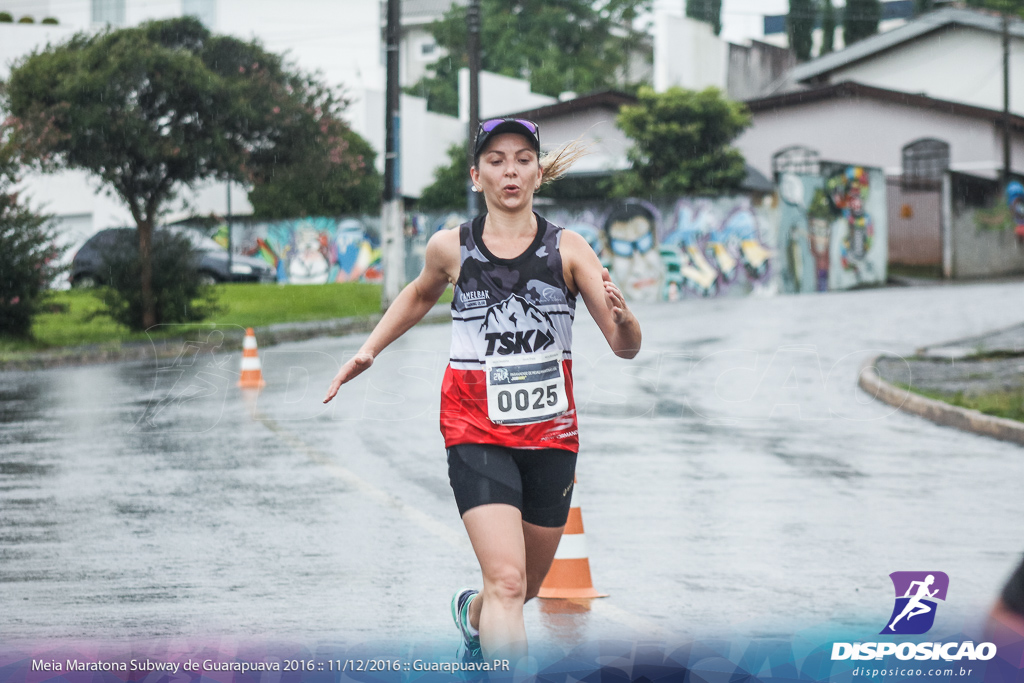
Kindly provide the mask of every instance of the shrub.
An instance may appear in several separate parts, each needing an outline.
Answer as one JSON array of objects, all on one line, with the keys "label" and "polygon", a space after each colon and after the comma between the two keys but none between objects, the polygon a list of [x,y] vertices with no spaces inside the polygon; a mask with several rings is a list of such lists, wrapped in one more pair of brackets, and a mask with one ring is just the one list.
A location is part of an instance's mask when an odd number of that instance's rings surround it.
[{"label": "shrub", "polygon": [[46,17],[39,23],[49,25],[58,25],[59,23],[58,19],[53,17]]},{"label": "shrub", "polygon": [[34,24],[35,22],[34,18],[30,15],[26,15],[21,17],[18,21],[18,23],[29,24]]},{"label": "shrub", "polygon": [[0,13],[0,23],[13,23],[15,18],[8,12],[4,11]]},{"label": "shrub", "polygon": [[[163,230],[154,230],[151,250],[152,262],[152,285],[155,301],[156,324],[197,322],[220,311],[213,288],[201,285],[198,267],[199,255],[189,239],[184,234]],[[133,330],[143,330],[143,302],[139,284],[141,276],[141,262],[137,230],[126,230],[118,234],[111,248],[105,251],[102,265],[106,286],[101,289],[100,297],[106,308],[104,314]]]},{"label": "shrub", "polygon": [[0,187],[0,332],[19,337],[26,337],[30,335],[33,316],[46,304],[49,284],[63,268],[58,263],[61,250],[55,246],[53,225],[49,217],[37,215],[18,202],[15,193],[6,193]]}]

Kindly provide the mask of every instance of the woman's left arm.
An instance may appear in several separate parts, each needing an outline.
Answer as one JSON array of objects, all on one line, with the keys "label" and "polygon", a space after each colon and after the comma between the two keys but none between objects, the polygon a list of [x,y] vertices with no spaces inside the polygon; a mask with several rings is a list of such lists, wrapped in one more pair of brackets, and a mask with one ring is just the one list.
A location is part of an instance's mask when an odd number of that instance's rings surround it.
[{"label": "woman's left arm", "polygon": [[591,315],[598,325],[616,356],[629,359],[636,356],[641,347],[641,332],[639,322],[628,307],[620,290],[612,281],[608,270],[603,267],[594,251],[582,236],[568,230],[563,230],[560,247],[564,266],[571,282],[582,297]]}]

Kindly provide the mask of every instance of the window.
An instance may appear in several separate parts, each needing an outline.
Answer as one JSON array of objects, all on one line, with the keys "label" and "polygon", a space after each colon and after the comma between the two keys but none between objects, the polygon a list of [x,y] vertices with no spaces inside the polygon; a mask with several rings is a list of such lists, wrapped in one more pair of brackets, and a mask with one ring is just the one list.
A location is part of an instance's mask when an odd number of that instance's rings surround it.
[{"label": "window", "polygon": [[207,28],[212,30],[215,26],[216,20],[216,0],[182,0],[182,15],[187,16],[194,16]]},{"label": "window", "polygon": [[92,0],[91,7],[92,22],[95,24],[108,24],[116,26],[124,25],[126,21],[126,0]]},{"label": "window", "polygon": [[950,147],[948,143],[937,139],[925,138],[911,142],[902,148],[902,165],[904,186],[923,185],[929,185],[940,182],[950,163]]},{"label": "window", "polygon": [[772,170],[775,175],[786,172],[808,174],[818,174],[820,170],[820,156],[818,151],[804,146],[794,145],[778,151],[772,158]]}]

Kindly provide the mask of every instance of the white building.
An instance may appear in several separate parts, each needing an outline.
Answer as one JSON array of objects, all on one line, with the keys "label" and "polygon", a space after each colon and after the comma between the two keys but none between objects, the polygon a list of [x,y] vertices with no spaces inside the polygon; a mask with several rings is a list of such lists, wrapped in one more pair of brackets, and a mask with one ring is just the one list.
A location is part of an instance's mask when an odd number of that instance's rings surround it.
[{"label": "white building", "polygon": [[[845,49],[794,67],[778,94],[748,101],[754,123],[735,143],[751,165],[767,175],[772,173],[772,159],[777,153],[792,146],[806,147],[826,159],[883,167],[889,175],[901,174],[906,155],[914,156],[914,146],[924,140],[934,140],[948,147],[948,169],[995,179],[1002,166],[1002,50],[999,18],[971,10],[945,9],[923,15],[887,33],[872,36]],[[1020,117],[1024,112],[1024,22],[1011,22],[1010,105],[1013,131],[1012,170],[1024,172]]]}]

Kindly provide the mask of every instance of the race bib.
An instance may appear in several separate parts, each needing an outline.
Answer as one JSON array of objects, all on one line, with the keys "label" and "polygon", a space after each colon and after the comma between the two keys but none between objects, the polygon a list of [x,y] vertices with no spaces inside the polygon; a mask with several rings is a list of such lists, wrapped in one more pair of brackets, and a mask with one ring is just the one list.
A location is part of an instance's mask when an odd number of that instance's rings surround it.
[{"label": "race bib", "polygon": [[568,410],[568,403],[561,359],[561,351],[556,350],[551,352],[488,359],[486,363],[488,417],[494,424],[528,424],[549,420]]}]

